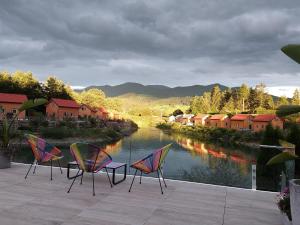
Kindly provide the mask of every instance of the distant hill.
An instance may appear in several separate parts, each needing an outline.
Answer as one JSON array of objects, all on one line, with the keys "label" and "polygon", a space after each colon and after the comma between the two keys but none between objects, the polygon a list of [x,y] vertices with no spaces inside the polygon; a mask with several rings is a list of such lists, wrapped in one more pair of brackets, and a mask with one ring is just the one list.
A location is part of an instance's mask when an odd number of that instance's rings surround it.
[{"label": "distant hill", "polygon": [[172,88],[167,86],[159,85],[144,85],[137,83],[132,83],[128,82],[130,83],[126,83],[114,86],[107,85],[103,86],[90,86],[85,89],[86,90],[93,88],[97,88],[103,90],[108,97],[114,97],[131,93],[131,94],[144,95],[159,98],[182,97],[200,95],[207,91],[210,91],[215,85],[219,85],[220,89],[223,90],[227,89],[228,87],[219,84],[201,85],[197,85],[180,87],[180,86]]}]

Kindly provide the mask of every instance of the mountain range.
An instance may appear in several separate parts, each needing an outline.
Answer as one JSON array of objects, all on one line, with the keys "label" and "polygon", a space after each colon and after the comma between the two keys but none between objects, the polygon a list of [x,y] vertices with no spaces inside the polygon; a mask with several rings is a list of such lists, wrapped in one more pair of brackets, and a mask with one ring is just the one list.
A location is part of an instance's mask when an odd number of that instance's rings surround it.
[{"label": "mountain range", "polygon": [[159,98],[182,97],[201,95],[205,92],[210,91],[213,87],[218,85],[222,91],[228,88],[228,87],[217,83],[208,85],[200,85],[186,86],[170,87],[162,85],[145,85],[137,83],[128,82],[118,85],[113,86],[109,85],[99,86],[90,86],[84,89],[87,90],[93,88],[102,89],[100,90],[104,91],[107,97],[114,97],[128,94],[132,94],[143,95]]}]

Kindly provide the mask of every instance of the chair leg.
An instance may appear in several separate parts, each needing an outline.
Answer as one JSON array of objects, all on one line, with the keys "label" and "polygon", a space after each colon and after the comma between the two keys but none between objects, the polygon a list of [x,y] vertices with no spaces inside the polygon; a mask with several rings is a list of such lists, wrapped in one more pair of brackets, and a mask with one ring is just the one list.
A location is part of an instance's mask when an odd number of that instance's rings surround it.
[{"label": "chair leg", "polygon": [[80,171],[79,169],[71,184],[68,191],[66,192],[69,193],[70,193],[70,191],[76,179],[77,178]]},{"label": "chair leg", "polygon": [[92,176],[93,184],[93,196],[95,196],[95,192],[94,179],[94,172],[92,172]]},{"label": "chair leg", "polygon": [[82,172],[80,185],[82,185],[83,177],[84,172]]},{"label": "chair leg", "polygon": [[129,191],[130,193],[134,180],[138,170],[136,169],[132,182],[130,187]]},{"label": "chair leg", "polygon": [[60,159],[56,160],[58,161],[58,164],[60,168],[61,174],[63,174],[62,167],[61,169]]},{"label": "chair leg", "polygon": [[27,170],[27,172],[25,176],[25,180],[26,179],[35,161],[30,165],[28,172]]},{"label": "chair leg", "polygon": [[159,171],[157,169],[157,173],[160,186],[161,190],[161,194],[163,194],[163,192],[161,183],[160,178]]},{"label": "chair leg", "polygon": [[53,180],[52,171],[52,160],[50,160],[50,163],[51,167],[50,165],[51,169],[51,180]]},{"label": "chair leg", "polygon": [[142,170],[140,173],[140,183],[141,185],[142,175]]},{"label": "chair leg", "polygon": [[164,183],[164,184],[167,189],[167,186],[162,173],[161,169],[159,168],[160,173]]},{"label": "chair leg", "polygon": [[105,166],[106,173],[110,184],[111,188],[113,187],[109,174],[107,168]]},{"label": "chair leg", "polygon": [[35,174],[37,165],[38,165],[38,163],[35,159],[34,163],[35,161],[35,166],[33,172],[33,174]]}]

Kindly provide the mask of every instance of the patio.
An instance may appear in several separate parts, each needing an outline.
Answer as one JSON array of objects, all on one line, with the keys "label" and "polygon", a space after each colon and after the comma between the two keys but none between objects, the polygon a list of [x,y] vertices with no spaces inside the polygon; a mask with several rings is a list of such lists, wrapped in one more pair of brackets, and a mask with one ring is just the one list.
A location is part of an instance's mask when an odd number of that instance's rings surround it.
[{"label": "patio", "polygon": [[84,176],[83,185],[79,185],[80,179],[77,180],[69,194],[66,193],[71,181],[66,179],[66,169],[62,176],[57,168],[53,168],[53,175],[54,180],[50,181],[50,169],[45,167],[38,167],[35,175],[30,174],[25,181],[24,177],[29,165],[13,164],[11,169],[0,170],[0,225],[30,225],[34,224],[45,225],[122,225],[200,225],[281,225],[279,210],[275,204],[276,193],[256,191],[226,187],[167,180],[168,188],[161,196],[158,181],[152,178],[143,178],[141,185],[137,178],[131,193],[127,192],[132,178],[128,176],[125,182],[111,188],[105,174],[95,175],[96,196],[92,197],[92,185],[90,176]]}]

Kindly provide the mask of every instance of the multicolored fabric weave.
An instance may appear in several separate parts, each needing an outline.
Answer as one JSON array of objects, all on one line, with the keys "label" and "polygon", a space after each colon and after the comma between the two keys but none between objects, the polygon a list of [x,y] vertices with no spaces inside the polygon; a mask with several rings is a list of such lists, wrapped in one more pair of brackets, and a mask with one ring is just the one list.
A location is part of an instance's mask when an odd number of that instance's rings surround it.
[{"label": "multicolored fabric weave", "polygon": [[156,150],[152,153],[143,159],[133,163],[131,166],[132,167],[141,171],[144,173],[151,173],[158,170],[158,169],[164,161],[170,149],[171,144],[168,145],[163,147],[163,148]]},{"label": "multicolored fabric weave", "polygon": [[25,134],[25,136],[29,145],[31,146],[32,151],[35,158],[38,162],[46,162],[52,160],[57,160],[63,158],[62,152],[56,147],[48,143],[43,139],[33,135],[29,134]]},{"label": "multicolored fabric weave", "polygon": [[97,146],[91,144],[85,143],[75,143],[70,146],[70,151],[72,155],[76,161],[79,166],[79,168],[85,172],[96,172],[102,169],[103,168],[112,161],[112,157],[103,150]]}]

